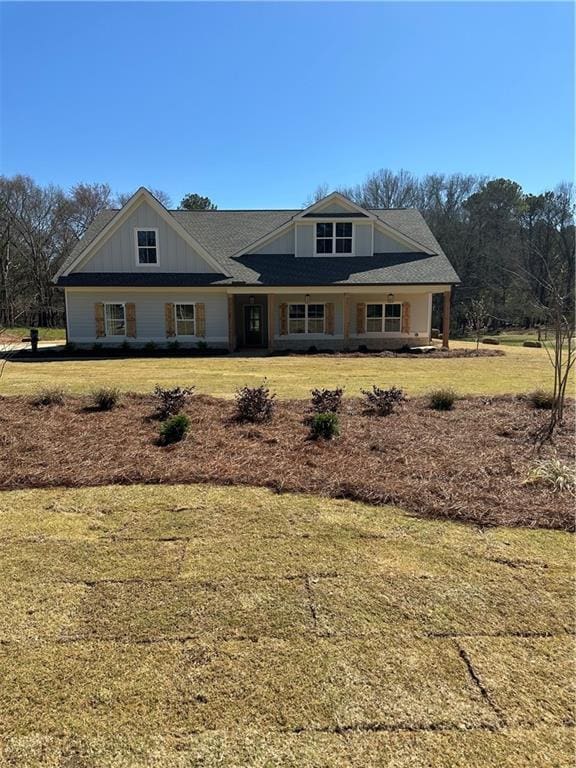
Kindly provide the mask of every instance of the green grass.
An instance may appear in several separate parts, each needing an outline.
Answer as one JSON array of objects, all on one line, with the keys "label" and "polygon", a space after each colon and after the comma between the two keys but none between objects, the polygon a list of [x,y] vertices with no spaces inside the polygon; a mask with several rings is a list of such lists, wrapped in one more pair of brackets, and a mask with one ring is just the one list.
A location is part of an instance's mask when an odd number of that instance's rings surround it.
[{"label": "green grass", "polygon": [[[38,328],[39,334],[39,341],[65,341],[66,337],[66,332],[65,328],[43,328]],[[0,342],[4,339],[9,338],[19,340],[23,338],[28,338],[30,334],[30,327],[12,327],[3,329],[0,335]]]},{"label": "green grass", "polygon": [[572,765],[572,683],[574,570],[572,536],[558,531],[487,529],[413,518],[399,510],[311,496],[278,495],[264,489],[203,486],[113,486],[96,488],[12,491],[0,494],[0,679],[0,766],[98,765],[112,768],[214,766],[299,767],[392,765],[401,767],[475,768]]},{"label": "green grass", "polygon": [[[552,367],[544,349],[510,348],[503,357],[445,359],[360,357],[356,358],[296,357],[244,358],[240,357],[202,358],[139,358],[30,363],[8,362],[0,381],[0,394],[29,394],[48,387],[63,386],[73,392],[86,392],[102,386],[114,386],[126,391],[151,392],[157,383],[163,386],[196,385],[197,391],[221,397],[232,397],[237,388],[246,385],[259,385],[266,377],[272,390],[283,398],[308,398],[311,388],[345,386],[348,397],[376,384],[383,387],[394,385],[404,388],[411,395],[423,394],[432,389],[452,388],[461,395],[494,395],[525,392],[537,388],[550,388],[552,384]],[[456,342],[453,346],[474,347],[468,342]]]}]

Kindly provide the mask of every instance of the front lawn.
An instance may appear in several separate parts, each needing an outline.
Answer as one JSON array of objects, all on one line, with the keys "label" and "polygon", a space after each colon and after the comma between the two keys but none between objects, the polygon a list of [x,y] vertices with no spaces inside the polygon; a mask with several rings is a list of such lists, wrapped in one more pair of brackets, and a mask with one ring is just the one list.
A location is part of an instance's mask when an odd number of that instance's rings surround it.
[{"label": "front lawn", "polygon": [[0,731],[5,766],[39,766],[263,766],[274,768],[392,765],[402,768],[477,768],[570,766],[573,753],[573,552],[571,535],[558,531],[480,528],[413,518],[396,509],[301,495],[279,495],[263,489],[178,485],[11,491],[0,494],[1,603],[0,610]]},{"label": "front lawn", "polygon": [[[376,383],[382,387],[394,385],[404,388],[412,395],[421,394],[433,388],[451,386],[461,394],[482,395],[514,394],[552,385],[552,369],[545,350],[507,347],[503,356],[444,359],[420,357],[349,357],[309,356],[283,357],[139,358],[65,361],[59,362],[8,362],[0,381],[0,394],[21,394],[35,392],[42,387],[60,386],[75,392],[84,392],[96,386],[116,386],[127,391],[149,392],[158,384],[169,386],[195,384],[200,392],[230,398],[239,386],[260,384],[266,376],[272,388],[283,398],[306,398],[312,387],[344,386],[348,395],[354,395]],[[452,345],[473,349],[476,345],[466,342],[457,342]]]}]

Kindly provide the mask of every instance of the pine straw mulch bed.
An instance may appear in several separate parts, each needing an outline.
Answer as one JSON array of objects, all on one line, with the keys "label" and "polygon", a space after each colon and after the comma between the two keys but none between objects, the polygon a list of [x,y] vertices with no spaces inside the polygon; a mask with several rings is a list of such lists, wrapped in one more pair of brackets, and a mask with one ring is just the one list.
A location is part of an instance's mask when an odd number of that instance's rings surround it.
[{"label": "pine straw mulch bed", "polygon": [[320,350],[313,352],[309,350],[279,350],[269,353],[271,357],[285,356],[336,357],[356,358],[385,357],[389,358],[394,357],[428,359],[442,359],[479,357],[483,358],[492,357],[503,357],[506,353],[502,350],[495,350],[460,348],[448,349],[437,347],[433,351],[421,352],[414,352],[401,350],[393,351],[389,350],[375,351],[368,350],[363,352],[357,351],[334,351]]},{"label": "pine straw mulch bed", "polygon": [[[340,437],[330,442],[309,440],[304,418],[309,405],[304,401],[281,401],[269,424],[247,425],[233,422],[234,402],[203,396],[194,396],[186,408],[192,422],[189,436],[181,443],[163,448],[156,443],[160,423],[152,416],[157,403],[152,396],[131,394],[124,397],[120,406],[109,412],[90,411],[87,397],[68,397],[64,405],[38,408],[26,397],[0,397],[0,489],[58,486],[78,487],[106,484],[203,482],[267,486],[278,491],[309,492],[373,503],[396,505],[419,515],[448,518],[483,525],[521,525],[574,530],[573,496],[522,483],[536,459],[531,435],[547,416],[518,398],[471,398],[458,401],[453,412],[439,412],[429,409],[423,398],[410,401],[395,414],[383,418],[364,414],[360,400],[345,400]],[[554,446],[545,451],[571,462],[574,406],[571,402],[566,426],[557,433]]]}]

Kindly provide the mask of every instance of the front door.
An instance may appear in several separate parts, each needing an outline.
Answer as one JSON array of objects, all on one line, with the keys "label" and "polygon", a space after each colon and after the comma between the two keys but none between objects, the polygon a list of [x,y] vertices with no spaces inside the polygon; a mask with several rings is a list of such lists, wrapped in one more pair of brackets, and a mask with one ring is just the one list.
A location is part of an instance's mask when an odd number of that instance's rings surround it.
[{"label": "front door", "polygon": [[261,346],[263,342],[262,333],[262,306],[257,304],[244,306],[244,337],[246,346],[253,346],[251,347]]}]

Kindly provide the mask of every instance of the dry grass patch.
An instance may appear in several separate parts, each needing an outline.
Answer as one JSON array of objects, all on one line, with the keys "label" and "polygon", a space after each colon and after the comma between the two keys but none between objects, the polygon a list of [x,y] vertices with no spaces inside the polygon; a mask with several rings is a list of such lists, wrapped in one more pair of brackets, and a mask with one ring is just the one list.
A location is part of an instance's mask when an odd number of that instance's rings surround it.
[{"label": "dry grass patch", "polygon": [[271,635],[276,636],[296,635],[314,629],[306,589],[303,580],[275,580],[197,584],[184,580],[173,582],[102,583],[97,585],[85,595],[78,612],[77,623],[71,631],[72,635],[88,638],[114,638],[136,640],[153,640],[204,636],[211,635],[222,637]]},{"label": "dry grass patch", "polygon": [[2,599],[0,603],[0,642],[35,642],[41,640],[56,640],[71,632],[76,624],[78,610],[83,599],[90,590],[86,585],[75,584],[24,582],[7,582],[3,580],[0,584]]},{"label": "dry grass patch", "polygon": [[103,579],[150,579],[176,577],[182,553],[182,544],[178,542],[86,541],[67,540],[43,541],[22,541],[16,546],[11,542],[0,543],[0,559],[2,566],[0,582],[7,580],[20,581],[75,581],[90,582]]},{"label": "dry grass patch", "polygon": [[460,641],[489,696],[501,711],[508,725],[524,726],[542,723],[564,725],[574,725],[575,719],[574,661],[575,643],[573,636],[542,638],[475,638]]},{"label": "dry grass patch", "polygon": [[500,569],[490,575],[485,573],[480,579],[477,573],[453,573],[452,578],[391,576],[367,579],[347,578],[312,580],[312,585],[319,629],[336,635],[360,635],[407,631],[423,635],[491,634],[545,632],[559,633],[565,631],[568,614],[572,609],[571,603],[564,594],[551,601],[550,595],[536,585],[532,590],[521,588],[514,577]]},{"label": "dry grass patch", "polygon": [[[542,728],[569,722],[572,640],[566,633],[573,615],[573,543],[570,534],[554,531],[502,528],[497,531],[411,517],[397,509],[304,495],[276,494],[259,487],[133,486],[3,492],[0,496],[0,584],[5,598],[0,609],[0,765],[34,768],[73,766],[124,768],[260,767],[363,768],[369,765],[487,768],[570,765],[569,739],[564,729]],[[511,637],[514,632],[554,634],[546,639]]]},{"label": "dry grass patch", "polygon": [[[307,398],[311,386],[322,388],[344,387],[348,396],[356,395],[376,383],[385,388],[395,385],[404,389],[411,395],[424,394],[433,388],[450,388],[456,384],[460,395],[495,395],[521,393],[538,387],[549,389],[552,383],[552,370],[545,350],[508,347],[504,356],[470,357],[451,359],[412,357],[336,356],[332,357],[302,356],[291,357],[141,358],[85,360],[72,360],[53,362],[8,362],[0,384],[0,392],[4,394],[27,394],[65,382],[72,392],[87,392],[94,388],[113,385],[125,391],[149,392],[158,384],[164,387],[187,386],[195,383],[198,392],[222,397],[231,398],[238,387],[259,385],[266,377],[271,388],[282,398]],[[453,342],[452,347],[474,350],[476,344],[469,342]]]},{"label": "dry grass patch", "polygon": [[241,733],[219,731],[197,734],[187,737],[109,737],[78,739],[32,736],[7,739],[2,755],[7,768],[60,768],[71,765],[105,768],[199,768],[304,768],[365,768],[376,765],[398,768],[484,768],[491,765],[500,768],[517,768],[528,765],[532,768],[573,768],[574,736],[572,728],[536,728],[532,731],[508,729],[496,733],[488,731],[369,733],[306,733],[290,734],[249,729]]}]

